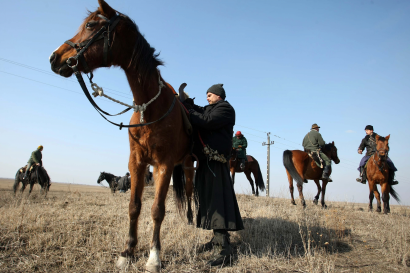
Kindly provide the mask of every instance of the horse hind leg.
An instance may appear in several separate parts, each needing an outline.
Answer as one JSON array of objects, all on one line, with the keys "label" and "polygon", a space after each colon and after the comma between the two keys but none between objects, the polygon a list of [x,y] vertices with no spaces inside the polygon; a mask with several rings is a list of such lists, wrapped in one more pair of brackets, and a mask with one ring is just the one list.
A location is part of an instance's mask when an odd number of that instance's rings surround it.
[{"label": "horse hind leg", "polygon": [[288,171],[286,171],[287,173],[289,183],[289,187],[291,198],[291,204],[296,205],[296,203],[294,199],[294,192],[293,179],[291,175],[290,175]]},{"label": "horse hind leg", "polygon": [[299,183],[297,186],[299,194],[299,197],[304,208],[306,207],[306,204],[303,193],[303,184],[299,185]]},{"label": "horse hind leg", "polygon": [[[246,172],[245,174],[251,186],[252,190],[252,195],[255,196],[255,192],[254,182],[249,172]],[[256,195],[257,196],[258,196],[258,192]]]},{"label": "horse hind leg", "polygon": [[189,225],[193,225],[193,213],[191,203],[193,192],[193,188],[194,180],[193,182],[194,176],[194,171],[192,170],[185,170],[187,169],[184,170],[185,176],[185,189],[187,200],[187,215],[188,223]]}]

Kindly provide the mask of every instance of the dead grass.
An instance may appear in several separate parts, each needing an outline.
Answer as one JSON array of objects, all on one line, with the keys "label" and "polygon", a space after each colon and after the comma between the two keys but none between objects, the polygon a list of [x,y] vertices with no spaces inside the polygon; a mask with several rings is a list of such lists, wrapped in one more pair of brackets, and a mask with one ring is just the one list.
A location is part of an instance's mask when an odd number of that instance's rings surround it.
[{"label": "dead grass", "polygon": [[[245,230],[238,232],[232,232],[231,240],[238,252],[231,266],[211,269],[205,265],[212,253],[196,254],[196,248],[211,238],[211,232],[195,228],[186,224],[186,220],[180,218],[170,192],[166,207],[167,213],[161,230],[163,272],[410,272],[410,211],[408,207],[392,206],[390,215],[367,212],[367,206],[363,204],[328,202],[328,210],[323,210],[309,202],[305,210],[299,205],[293,207],[287,199],[256,197],[245,195],[237,195],[240,209],[244,220]],[[113,265],[125,245],[128,231],[128,209],[129,193],[111,195],[108,189],[95,188],[98,192],[92,192],[89,187],[85,192],[80,187],[60,189],[54,183],[47,198],[40,197],[37,187],[29,198],[26,194],[14,197],[11,192],[0,187],[0,272],[118,272]],[[153,187],[146,187],[139,225],[138,248],[126,271],[133,272],[143,272],[149,253],[149,246],[152,234],[150,211],[153,200]]]}]

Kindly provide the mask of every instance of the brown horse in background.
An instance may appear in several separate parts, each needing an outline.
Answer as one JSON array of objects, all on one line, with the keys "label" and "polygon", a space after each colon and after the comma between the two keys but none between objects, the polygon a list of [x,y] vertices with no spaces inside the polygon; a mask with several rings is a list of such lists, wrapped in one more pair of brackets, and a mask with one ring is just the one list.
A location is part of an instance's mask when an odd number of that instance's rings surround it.
[{"label": "brown horse in background", "polygon": [[[291,197],[291,204],[296,205],[293,194],[294,190],[293,183],[293,179],[296,180],[300,198],[303,206],[305,207],[306,205],[303,194],[303,184],[304,180],[314,180],[317,186],[318,190],[313,202],[317,205],[320,194],[322,192],[321,201],[322,207],[326,208],[325,199],[325,193],[328,180],[321,179],[323,171],[307,153],[299,150],[285,150],[283,154],[283,163],[286,169],[287,174],[289,182],[289,186]],[[337,164],[341,163],[337,154],[337,149],[333,142],[328,144],[323,147],[322,152],[326,155]],[[322,180],[322,186],[321,188],[319,180]]]},{"label": "brown horse in background", "polygon": [[237,152],[234,148],[231,151],[231,156],[229,162],[233,185],[235,181],[235,173],[239,173],[244,172],[252,188],[252,194],[255,195],[254,181],[252,179],[251,174],[253,174],[255,180],[256,190],[256,196],[260,196],[259,195],[258,187],[261,191],[265,191],[265,186],[260,168],[258,162],[253,156],[247,155],[247,162],[245,162],[245,166],[244,170],[241,169],[239,163],[237,159]]},{"label": "brown horse in background", "polygon": [[396,201],[400,202],[398,195],[393,188],[388,182],[389,180],[390,170],[386,160],[388,155],[389,149],[388,140],[389,142],[390,135],[384,138],[378,135],[376,137],[376,152],[369,159],[367,165],[367,178],[370,191],[369,200],[369,210],[371,211],[373,208],[372,203],[375,195],[377,202],[377,212],[381,212],[381,203],[380,196],[379,192],[377,188],[377,184],[380,184],[382,193],[383,207],[383,212],[386,214],[390,212],[389,200],[390,198],[390,193]]},{"label": "brown horse in background", "polygon": [[[191,145],[190,137],[184,128],[182,106],[177,102],[174,108],[175,94],[172,88],[164,82],[157,67],[163,65],[155,51],[145,39],[134,22],[128,17],[111,8],[105,1],[99,0],[99,6],[97,10],[89,13],[76,35],[53,52],[50,57],[51,69],[56,73],[65,77],[71,77],[74,68],[81,72],[88,72],[104,66],[118,66],[124,70],[130,86],[135,104],[142,105],[157,97],[144,111],[143,120],[140,112],[134,112],[129,123],[133,125],[147,122],[155,122],[146,126],[129,128],[128,132],[130,145],[129,170],[131,174],[131,194],[129,206],[129,238],[125,249],[121,254],[117,262],[117,267],[124,268],[127,264],[127,258],[133,255],[138,240],[137,235],[138,221],[142,204],[142,195],[145,183],[145,173],[147,164],[154,165],[154,178],[156,182],[155,198],[151,210],[153,225],[153,234],[149,258],[146,267],[149,272],[159,272],[161,267],[160,252],[160,233],[161,225],[165,215],[165,202],[171,178],[173,174],[173,186],[176,193],[179,208],[185,208],[186,201],[184,191],[188,197],[188,205],[192,194],[194,170],[184,168],[180,165],[185,162],[186,166],[194,166],[190,154]],[[192,212],[188,206],[188,216],[192,217]],[[96,37],[96,33],[100,33],[100,37]],[[83,57],[76,59],[81,53]]]}]

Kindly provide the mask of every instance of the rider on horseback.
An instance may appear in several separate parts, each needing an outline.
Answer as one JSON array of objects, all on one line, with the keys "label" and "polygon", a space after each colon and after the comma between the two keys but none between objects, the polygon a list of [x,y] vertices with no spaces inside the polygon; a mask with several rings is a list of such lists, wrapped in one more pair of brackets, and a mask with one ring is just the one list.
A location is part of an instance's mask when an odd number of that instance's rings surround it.
[{"label": "rider on horseback", "polygon": [[[368,160],[376,151],[376,139],[377,133],[374,133],[372,125],[367,125],[365,128],[366,135],[363,139],[358,149],[358,153],[361,154],[366,147],[366,154],[361,161],[358,169],[360,173],[361,178],[357,178],[356,181],[361,183],[366,184],[366,171],[365,167]],[[394,180],[394,175],[397,170],[389,157],[387,157],[387,163],[388,163],[391,175],[389,175],[389,184],[393,185],[397,185],[398,181]]]},{"label": "rider on horseback", "polygon": [[237,157],[240,162],[240,166],[241,170],[245,170],[246,155],[247,141],[240,131],[237,131],[235,135],[232,140],[233,145],[233,149],[235,149],[237,153]]},{"label": "rider on horseback", "polygon": [[325,147],[325,142],[319,132],[319,128],[320,128],[317,124],[313,124],[310,132],[304,137],[303,142],[302,144],[305,149],[305,151],[313,153],[319,153],[320,157],[323,161],[324,165],[323,163],[324,168],[323,170],[322,179],[327,179],[330,183],[330,179],[329,175],[331,171],[331,162],[329,158],[321,151],[321,147]]},{"label": "rider on horseback", "polygon": [[33,151],[31,154],[30,158],[29,158],[25,174],[23,179],[24,181],[27,177],[27,173],[28,174],[30,169],[32,165],[37,164],[41,166],[42,166],[42,154],[43,146],[41,145],[39,146],[38,146],[37,150]]}]

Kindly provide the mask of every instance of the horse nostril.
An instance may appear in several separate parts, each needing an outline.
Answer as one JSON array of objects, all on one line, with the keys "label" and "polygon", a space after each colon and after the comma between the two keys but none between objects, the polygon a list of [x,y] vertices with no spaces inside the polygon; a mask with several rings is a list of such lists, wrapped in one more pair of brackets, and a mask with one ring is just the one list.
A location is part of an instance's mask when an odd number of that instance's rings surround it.
[{"label": "horse nostril", "polygon": [[55,59],[55,57],[56,55],[54,51],[50,56],[49,59],[51,64]]}]

